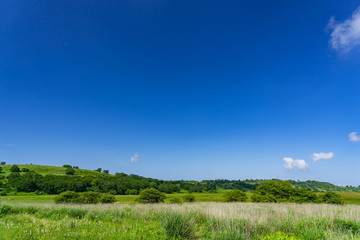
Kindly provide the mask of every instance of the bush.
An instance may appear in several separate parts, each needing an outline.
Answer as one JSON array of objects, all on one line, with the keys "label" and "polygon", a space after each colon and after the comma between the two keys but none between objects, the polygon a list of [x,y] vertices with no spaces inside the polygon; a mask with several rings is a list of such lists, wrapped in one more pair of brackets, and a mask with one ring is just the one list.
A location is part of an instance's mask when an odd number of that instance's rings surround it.
[{"label": "bush", "polygon": [[103,203],[112,203],[116,202],[116,198],[112,195],[108,194],[103,194],[100,199],[100,202]]},{"label": "bush", "polygon": [[18,166],[17,165],[13,165],[10,169],[11,172],[20,172],[20,170]]},{"label": "bush", "polygon": [[321,203],[336,204],[343,204],[343,200],[341,196],[341,195],[338,194],[334,192],[327,192],[325,193],[320,195],[320,201]]},{"label": "bush", "polygon": [[289,202],[306,203],[304,202],[310,203],[314,203],[318,202],[318,198],[315,193],[305,189],[297,189],[292,186],[290,182],[277,180],[275,181],[265,181],[262,185],[258,186],[251,197],[251,200],[255,202]]},{"label": "bush", "polygon": [[169,202],[173,204],[181,204],[182,202],[183,201],[179,198],[176,197],[174,198],[169,199]]},{"label": "bush", "polygon": [[72,191],[68,191],[64,192],[55,197],[55,203],[79,203],[80,201],[80,194]]},{"label": "bush", "polygon": [[65,174],[68,175],[74,175],[75,174],[75,170],[72,168],[68,168],[65,170]]},{"label": "bush", "polygon": [[108,174],[109,174],[109,170],[103,170],[103,173]]},{"label": "bush", "polygon": [[28,172],[31,171],[27,168],[23,168],[22,167],[21,172]]},{"label": "bush", "polygon": [[1,166],[0,168],[0,173],[1,173],[3,169],[2,168]]},{"label": "bush", "polygon": [[79,169],[79,167],[77,166],[73,166],[74,169]]},{"label": "bush", "polygon": [[195,196],[191,194],[185,194],[187,195],[183,196],[184,201],[187,202],[195,202]]},{"label": "bush", "polygon": [[145,203],[155,203],[164,202],[165,197],[166,198],[165,194],[164,194],[157,190],[153,188],[149,188],[141,191],[140,194],[139,198],[137,200],[138,202]]},{"label": "bush", "polygon": [[245,193],[243,191],[236,189],[233,190],[228,192],[227,192],[224,194],[225,202],[242,202],[247,201],[247,197]]},{"label": "bush", "polygon": [[82,192],[80,196],[80,202],[78,203],[91,204],[95,204],[100,202],[101,194],[97,192]]},{"label": "bush", "polygon": [[70,165],[65,164],[65,165],[62,166],[65,168],[72,168],[72,166]]},{"label": "bush", "polygon": [[2,162],[1,160],[0,165],[6,165],[6,164],[3,160]]}]

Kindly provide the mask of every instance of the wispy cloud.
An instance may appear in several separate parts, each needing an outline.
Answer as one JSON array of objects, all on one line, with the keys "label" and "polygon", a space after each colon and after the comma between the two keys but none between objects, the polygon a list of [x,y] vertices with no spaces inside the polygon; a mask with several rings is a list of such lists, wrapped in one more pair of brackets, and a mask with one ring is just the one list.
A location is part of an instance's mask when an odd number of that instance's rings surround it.
[{"label": "wispy cloud", "polygon": [[332,152],[326,153],[323,152],[319,153],[313,153],[312,156],[313,161],[316,162],[320,160],[329,160],[333,158],[334,157],[334,153]]},{"label": "wispy cloud", "polygon": [[356,46],[360,44],[360,8],[358,8],[352,15],[349,19],[339,23],[336,22],[334,16],[329,20],[328,27],[332,30],[331,35],[330,44],[333,49],[340,52],[347,52]]},{"label": "wispy cloud", "polygon": [[301,159],[296,159],[285,157],[283,159],[284,163],[283,167],[289,170],[303,170],[307,169],[309,165],[307,164],[305,160]]},{"label": "wispy cloud", "polygon": [[130,160],[132,163],[140,161],[139,160],[139,155],[140,154],[136,153],[130,158]]},{"label": "wispy cloud", "polygon": [[360,142],[360,136],[358,136],[358,132],[351,132],[349,135],[349,141],[354,142]]}]

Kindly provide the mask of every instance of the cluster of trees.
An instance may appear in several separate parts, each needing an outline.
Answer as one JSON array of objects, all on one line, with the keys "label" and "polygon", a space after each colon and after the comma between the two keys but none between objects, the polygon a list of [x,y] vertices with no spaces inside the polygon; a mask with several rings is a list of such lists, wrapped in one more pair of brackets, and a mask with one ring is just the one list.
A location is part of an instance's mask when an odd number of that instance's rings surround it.
[{"label": "cluster of trees", "polygon": [[307,203],[322,203],[339,204],[343,204],[343,201],[340,195],[334,192],[327,192],[323,194],[318,195],[313,192],[309,190],[296,188],[288,181],[265,181],[262,185],[258,186],[251,196],[251,200],[254,202],[284,202]]},{"label": "cluster of trees", "polygon": [[67,191],[58,195],[55,199],[55,203],[77,203],[86,204],[107,203],[112,203],[116,201],[115,197],[112,195],[99,193],[97,192],[88,192],[78,193],[71,191]]}]

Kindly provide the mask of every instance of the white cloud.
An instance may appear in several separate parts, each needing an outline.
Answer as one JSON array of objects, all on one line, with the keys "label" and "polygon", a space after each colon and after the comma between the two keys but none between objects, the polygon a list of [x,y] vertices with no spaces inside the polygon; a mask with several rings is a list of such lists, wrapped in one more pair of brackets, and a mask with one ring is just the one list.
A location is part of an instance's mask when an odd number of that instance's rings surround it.
[{"label": "white cloud", "polygon": [[351,17],[343,22],[337,23],[333,16],[329,21],[328,28],[332,29],[330,41],[329,41],[332,48],[336,50],[341,52],[345,52],[349,51],[354,47],[360,44],[360,8],[358,8],[352,15]]},{"label": "white cloud", "polygon": [[349,141],[354,142],[360,142],[360,136],[356,135],[359,133],[357,132],[351,132],[349,135]]},{"label": "white cloud", "polygon": [[140,154],[136,153],[130,158],[130,160],[132,163],[140,161],[139,160],[139,155]]},{"label": "white cloud", "polygon": [[313,153],[312,156],[313,161],[316,162],[320,160],[329,160],[333,158],[334,157],[334,153],[332,152],[326,153],[323,152],[319,153]]},{"label": "white cloud", "polygon": [[283,167],[289,170],[303,170],[307,169],[309,165],[307,164],[305,160],[299,159],[294,159],[286,157],[283,158],[284,163]]}]

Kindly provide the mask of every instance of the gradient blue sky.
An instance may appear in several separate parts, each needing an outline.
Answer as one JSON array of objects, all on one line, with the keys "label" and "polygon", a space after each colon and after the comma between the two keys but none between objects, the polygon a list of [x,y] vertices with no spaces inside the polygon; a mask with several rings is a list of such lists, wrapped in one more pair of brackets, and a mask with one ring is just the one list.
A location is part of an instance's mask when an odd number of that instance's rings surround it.
[{"label": "gradient blue sky", "polygon": [[[162,179],[217,179],[272,178],[327,181],[337,184],[360,185],[360,142],[349,141],[349,133],[360,131],[360,15],[357,11],[360,1],[345,0],[289,1],[193,1],[133,0],[123,1],[67,0],[39,1],[17,0],[1,0],[0,5],[0,160],[9,163],[28,163],[50,165],[70,164],[89,169],[103,168],[115,172],[124,172]],[[331,159],[313,162],[312,153],[335,153]],[[284,157],[290,158],[290,165],[284,167]]]}]

